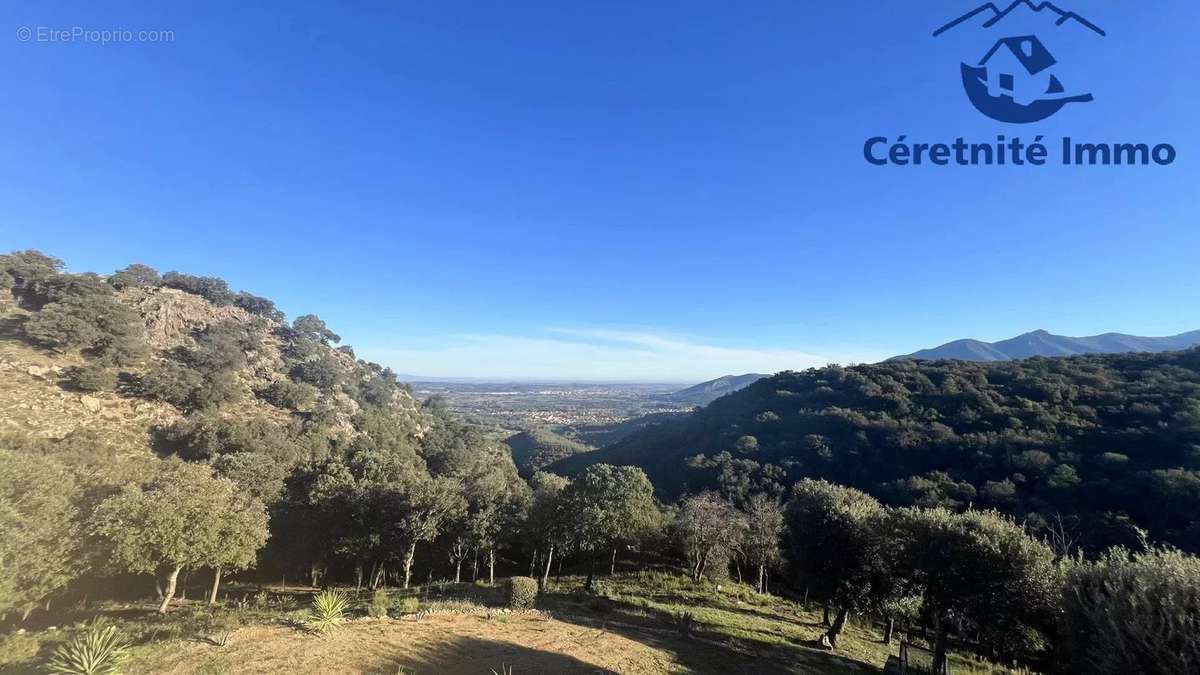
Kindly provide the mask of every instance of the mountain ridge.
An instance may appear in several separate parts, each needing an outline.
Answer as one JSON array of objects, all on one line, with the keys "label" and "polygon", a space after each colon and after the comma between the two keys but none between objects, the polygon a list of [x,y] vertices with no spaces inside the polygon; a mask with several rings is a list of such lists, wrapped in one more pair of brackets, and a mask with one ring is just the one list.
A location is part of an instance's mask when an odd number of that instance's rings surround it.
[{"label": "mountain ridge", "polygon": [[1075,337],[1052,334],[1045,330],[1038,329],[1008,339],[992,342],[970,339],[953,340],[933,348],[919,350],[910,354],[893,357],[889,360],[913,359],[918,360],[953,359],[972,361],[1006,361],[1041,356],[1047,357],[1138,352],[1149,352],[1153,353],[1186,349],[1200,344],[1200,330],[1186,332],[1171,336],[1149,337],[1110,332],[1092,336]]},{"label": "mountain ridge", "polygon": [[770,376],[766,374],[756,373],[747,373],[740,375],[727,375],[697,384],[672,393],[667,396],[668,400],[679,403],[705,405],[720,397],[741,389],[761,379]]}]

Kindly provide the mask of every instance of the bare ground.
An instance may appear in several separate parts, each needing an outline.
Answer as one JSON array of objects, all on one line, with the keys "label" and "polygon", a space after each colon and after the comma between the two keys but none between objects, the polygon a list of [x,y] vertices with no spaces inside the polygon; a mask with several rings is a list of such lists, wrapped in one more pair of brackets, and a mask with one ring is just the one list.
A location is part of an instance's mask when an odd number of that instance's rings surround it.
[{"label": "bare ground", "polygon": [[539,615],[502,615],[490,618],[478,615],[455,614],[425,617],[419,620],[358,620],[325,636],[316,636],[289,627],[252,627],[234,633],[223,648],[200,642],[184,642],[180,647],[131,664],[131,673],[181,674],[200,673],[363,673],[396,675],[402,673],[488,674],[511,666],[515,675],[539,673],[627,673],[634,674],[695,672],[674,658],[678,650],[712,650],[714,662],[736,668],[729,656],[709,647],[690,644],[673,645],[676,650],[650,646],[606,630],[579,626]]}]

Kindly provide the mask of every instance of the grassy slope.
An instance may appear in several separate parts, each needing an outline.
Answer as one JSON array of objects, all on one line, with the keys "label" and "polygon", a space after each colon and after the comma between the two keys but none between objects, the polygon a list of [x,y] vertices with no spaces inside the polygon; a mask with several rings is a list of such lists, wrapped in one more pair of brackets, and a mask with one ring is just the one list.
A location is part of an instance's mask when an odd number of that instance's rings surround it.
[{"label": "grassy slope", "polygon": [[[509,614],[498,611],[499,590],[465,584],[421,589],[422,609],[473,608],[474,613],[409,615],[397,620],[358,618],[330,635],[318,637],[298,628],[310,590],[278,594],[264,606],[249,602],[244,609],[217,609],[215,621],[204,606],[177,607],[166,620],[154,616],[150,604],[108,607],[107,615],[139,642],[127,673],[262,673],[285,672],[326,673],[486,673],[512,665],[514,675],[537,672],[702,673],[742,673],[752,664],[754,673],[876,673],[896,647],[881,644],[876,626],[848,624],[839,652],[831,653],[812,646],[822,631],[820,611],[770,596],[757,595],[744,586],[728,583],[720,592],[677,575],[649,573],[604,579],[597,595],[578,592],[582,579],[566,576],[539,599],[539,613]],[[0,673],[31,673],[52,649],[80,628],[36,631],[0,642]],[[685,638],[674,626],[673,616],[689,611],[697,621],[691,637]],[[957,657],[953,666],[956,673],[1004,673]],[[209,640],[225,631],[213,627],[233,617],[241,623],[222,647]]]}]

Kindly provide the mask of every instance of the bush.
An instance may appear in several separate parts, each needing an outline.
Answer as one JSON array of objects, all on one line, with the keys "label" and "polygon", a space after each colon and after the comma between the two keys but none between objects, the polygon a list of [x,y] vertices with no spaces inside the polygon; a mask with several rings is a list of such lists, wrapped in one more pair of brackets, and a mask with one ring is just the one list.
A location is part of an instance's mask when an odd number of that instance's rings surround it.
[{"label": "bush", "polygon": [[529,577],[519,576],[509,578],[505,585],[507,607],[518,610],[532,609],[536,604],[538,593],[537,581]]},{"label": "bush", "polygon": [[1075,564],[1068,572],[1064,596],[1065,633],[1068,639],[1068,671],[1112,675],[1131,673],[1151,675],[1191,672],[1200,664],[1200,558],[1171,549],[1162,549],[1134,555],[1122,549],[1115,549],[1096,562]]},{"label": "bush", "polygon": [[172,271],[162,276],[162,285],[169,288],[173,288],[203,297],[217,305],[231,305],[236,298],[225,281],[219,278],[188,275]]},{"label": "bush", "polygon": [[316,400],[317,390],[310,385],[289,380],[279,380],[256,392],[258,397],[272,405],[285,410],[310,411]]},{"label": "bush", "polygon": [[370,603],[367,608],[367,614],[374,618],[387,618],[390,601],[387,591],[382,588],[377,588],[373,593]]},{"label": "bush", "polygon": [[340,591],[332,590],[325,590],[315,596],[312,602],[312,608],[306,623],[309,628],[318,633],[324,633],[338,627],[346,621],[346,613],[350,605],[349,599]]},{"label": "bush", "polygon": [[233,372],[220,372],[207,377],[193,369],[174,361],[165,361],[148,370],[141,378],[139,390],[142,395],[149,398],[165,401],[185,410],[204,410],[237,398],[238,392],[236,377]]},{"label": "bush", "polygon": [[84,366],[73,369],[68,378],[72,387],[82,391],[89,392],[112,391],[117,387],[118,381],[116,372],[99,363],[90,363]]},{"label": "bush", "polygon": [[392,604],[394,614],[398,616],[406,614],[412,614],[417,612],[420,607],[420,602],[418,598],[413,596],[407,596],[395,600]]},{"label": "bush", "polygon": [[128,657],[128,646],[125,640],[117,631],[115,626],[92,625],[84,635],[77,637],[57,650],[49,664],[49,672],[66,675],[116,675]]},{"label": "bush", "polygon": [[31,341],[62,351],[74,348],[88,350],[96,354],[105,356],[120,364],[134,362],[144,354],[143,325],[137,313],[109,295],[98,294],[89,296],[71,295],[45,305],[24,324],[23,330]]}]

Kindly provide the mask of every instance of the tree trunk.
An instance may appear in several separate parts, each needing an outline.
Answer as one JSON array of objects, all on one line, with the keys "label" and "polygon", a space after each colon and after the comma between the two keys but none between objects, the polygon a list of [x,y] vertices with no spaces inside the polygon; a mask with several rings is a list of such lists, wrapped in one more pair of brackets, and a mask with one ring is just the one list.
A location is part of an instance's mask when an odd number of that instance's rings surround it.
[{"label": "tree trunk", "polygon": [[949,629],[949,622],[940,617],[937,620],[937,635],[934,649],[933,668],[933,673],[942,673],[945,669],[947,654],[947,644]]},{"label": "tree trunk", "polygon": [[494,585],[495,574],[495,562],[496,556],[494,547],[489,547],[488,552],[489,583],[489,585]]},{"label": "tree trunk", "polygon": [[561,578],[563,564],[565,555],[560,553],[556,570],[555,574],[556,582]]},{"label": "tree trunk", "polygon": [[895,623],[894,617],[888,617],[883,640],[884,644],[891,644],[893,639]]},{"label": "tree trunk", "polygon": [[170,572],[167,579],[167,584],[163,595],[163,599],[158,611],[161,614],[165,614],[168,606],[175,593],[177,579],[182,567],[181,565],[175,565]]},{"label": "tree trunk", "polygon": [[832,625],[826,633],[828,639],[831,646],[836,649],[837,648],[838,640],[848,618],[848,611],[844,608],[840,608]]},{"label": "tree trunk", "polygon": [[455,565],[455,583],[461,583],[461,567],[463,562],[462,558],[457,558]]},{"label": "tree trunk", "polygon": [[182,573],[182,578],[179,590],[179,600],[186,600],[187,587],[190,581],[191,568],[185,568]]},{"label": "tree trunk", "polygon": [[403,588],[408,589],[410,585],[412,564],[415,554],[416,543],[414,540],[409,546],[408,550],[405,555],[404,562],[404,581]]},{"label": "tree trunk", "polygon": [[617,556],[618,549],[614,546],[612,553],[610,569],[610,576],[615,575],[615,568]]},{"label": "tree trunk", "polygon": [[830,614],[829,605],[825,604],[823,607],[823,615],[822,624],[827,627],[831,625],[830,618]]},{"label": "tree trunk", "polygon": [[765,567],[764,563],[758,566],[758,591],[761,595],[766,593]]},{"label": "tree trunk", "polygon": [[214,578],[208,602],[209,605],[216,605],[219,586],[222,574],[222,566],[217,566],[214,570]]},{"label": "tree trunk", "polygon": [[547,584],[553,558],[554,550],[554,545],[552,544],[548,547],[545,566],[541,579],[540,590],[544,590]]},{"label": "tree trunk", "polygon": [[743,581],[742,572],[740,567],[740,563],[735,557],[734,561],[735,565],[735,569],[737,576],[738,583],[742,585]]},{"label": "tree trunk", "polygon": [[540,550],[535,548],[530,560],[529,570],[528,577],[534,578],[538,565]]},{"label": "tree trunk", "polygon": [[589,559],[588,574],[584,588],[589,591],[593,589],[594,574],[595,570],[596,554],[593,552],[589,552],[588,559]]},{"label": "tree trunk", "polygon": [[355,569],[356,573],[356,586],[355,595],[357,596],[361,591],[363,572],[363,567],[361,563],[362,562],[358,562]]}]

